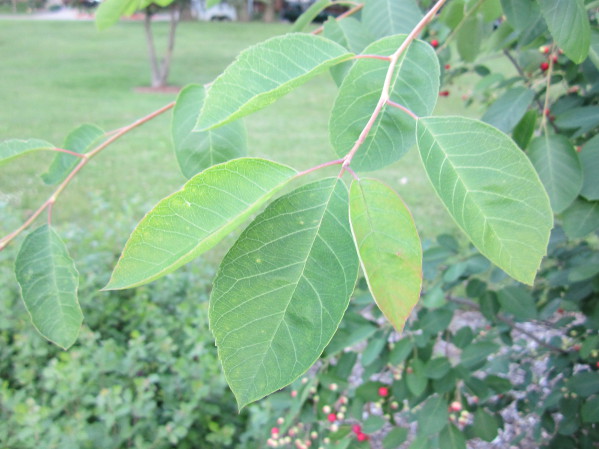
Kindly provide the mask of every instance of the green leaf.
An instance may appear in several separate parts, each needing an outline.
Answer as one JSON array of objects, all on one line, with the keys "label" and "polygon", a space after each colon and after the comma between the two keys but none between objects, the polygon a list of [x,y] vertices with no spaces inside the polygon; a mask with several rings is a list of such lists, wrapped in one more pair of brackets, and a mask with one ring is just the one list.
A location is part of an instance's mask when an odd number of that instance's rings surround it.
[{"label": "green leaf", "polygon": [[475,436],[485,441],[490,442],[494,440],[497,437],[499,424],[494,416],[480,408],[475,411],[474,416],[474,421],[472,429]]},{"label": "green leaf", "polygon": [[[389,65],[388,61],[373,59],[359,59],[354,64],[341,86],[332,111],[329,124],[330,140],[337,155],[343,157],[350,151],[370,118],[378,102]],[[429,44],[421,41],[414,41],[399,60],[390,84],[390,99],[404,106],[417,115],[430,115],[435,107],[439,86],[439,64],[435,52]],[[399,109],[385,104],[373,125],[368,136],[353,159],[351,165],[354,170],[374,170],[385,166],[397,160],[414,145],[416,124],[413,118]],[[370,45],[364,50],[364,54],[392,55],[405,39],[405,34],[382,39]]]},{"label": "green leaf", "polygon": [[460,117],[431,117],[418,120],[418,144],[422,160],[429,178],[437,194],[453,218],[482,254],[518,281],[532,285],[537,270],[546,251],[553,222],[552,210],[546,193],[532,165],[528,159],[509,137],[489,125],[472,119]]},{"label": "green leaf", "polygon": [[395,427],[385,436],[382,442],[383,446],[383,449],[395,449],[399,447],[407,439],[408,433],[408,429],[405,427]]},{"label": "green leaf", "polygon": [[252,158],[242,158],[214,166],[195,176],[184,185],[182,189],[160,201],[140,222],[132,233],[105,289],[121,289],[135,287],[152,281],[178,268],[212,247],[255,212],[292,179],[296,173],[293,169],[267,160]]},{"label": "green leaf", "polygon": [[348,312],[344,318],[339,328],[330,343],[326,348],[325,355],[328,357],[335,355],[343,350],[371,337],[377,330],[377,327],[372,324],[372,322],[366,319],[361,314]]},{"label": "green leaf", "polygon": [[466,441],[463,433],[453,424],[450,424],[441,431],[439,438],[440,449],[466,449]]},{"label": "green leaf", "polygon": [[389,363],[392,365],[398,365],[403,362],[412,351],[413,349],[413,345],[412,341],[408,338],[403,338],[396,342],[389,356]]},{"label": "green leaf", "polygon": [[173,113],[173,119],[171,129],[175,152],[182,173],[189,178],[213,165],[225,162],[232,159],[242,157],[247,154],[247,136],[244,124],[239,120],[209,131],[197,132],[193,131],[205,98],[205,87],[193,84],[185,87],[179,94]]},{"label": "green leaf", "polygon": [[240,53],[237,59],[217,78],[209,89],[195,129],[203,131],[219,126],[264,108],[315,76],[333,66],[350,58],[352,54],[336,43],[322,37],[308,34],[296,33],[275,37],[247,49]]},{"label": "green leaf", "polygon": [[371,415],[364,421],[363,426],[363,432],[367,434],[373,433],[379,430],[386,424],[386,420],[382,417],[377,415]]},{"label": "green leaf", "polygon": [[424,374],[424,366],[423,362],[419,359],[412,359],[408,364],[408,368],[406,376],[406,381],[408,388],[413,395],[417,397],[421,395],[425,391],[428,381],[427,377]]},{"label": "green leaf", "polygon": [[549,196],[552,208],[555,213],[561,213],[571,204],[578,195],[582,187],[583,177],[581,165],[577,154],[569,139],[562,135],[549,135],[545,134],[531,141],[528,155],[540,178]]},{"label": "green leaf", "polygon": [[414,439],[411,443],[409,447],[409,449],[429,449],[430,447],[428,436],[419,436]]},{"label": "green leaf", "polygon": [[418,301],[422,284],[422,251],[416,227],[409,211],[399,196],[390,188],[376,180],[364,179],[352,183],[350,191],[350,221],[352,232],[365,277],[373,297],[378,306],[397,331],[401,332],[408,317]]},{"label": "green leaf", "polygon": [[503,10],[509,22],[515,30],[522,31],[531,28],[535,23],[540,15],[540,8],[535,0],[501,0]]},{"label": "green leaf", "polygon": [[56,232],[49,225],[43,225],[27,236],[20,249],[15,262],[15,273],[20,286],[26,309],[29,313],[34,326],[44,338],[66,350],[76,341],[83,320],[83,316],[77,298],[77,292],[79,277],[73,261],[69,255],[66,247]]},{"label": "green leaf", "polygon": [[483,116],[481,120],[493,126],[506,133],[510,133],[522,118],[531,104],[534,98],[534,91],[524,87],[517,87],[508,90],[498,99],[493,103]]},{"label": "green leaf", "polygon": [[[97,126],[89,124],[85,124],[78,127],[67,136],[62,148],[81,154],[85,153],[93,147],[106,133]],[[46,184],[53,185],[62,182],[75,167],[81,159],[77,157],[66,153],[59,152],[56,155],[48,171],[42,175],[42,179]]]},{"label": "green leaf", "polygon": [[525,321],[537,319],[537,311],[534,299],[529,293],[528,291],[523,288],[515,286],[511,286],[503,289],[498,292],[498,299],[502,309],[506,312],[511,314],[519,321]]},{"label": "green leaf", "polygon": [[514,140],[518,145],[523,150],[527,148],[533,136],[536,125],[537,116],[537,112],[533,110],[528,110],[524,115],[518,124],[514,128],[512,135]]},{"label": "green leaf", "polygon": [[299,188],[275,201],[244,231],[222,262],[215,280],[210,302],[210,326],[213,331],[226,378],[241,407],[289,384],[307,370],[317,359],[333,336],[347,307],[356,282],[359,264],[349,227],[347,188],[339,179],[324,179]]},{"label": "green leaf", "polygon": [[572,108],[563,113],[558,115],[555,121],[555,125],[562,129],[575,130],[574,134],[572,135],[573,139],[591,131],[599,125],[599,106],[583,106],[581,107]]},{"label": "green leaf", "polygon": [[[374,41],[374,37],[362,23],[354,18],[348,17],[340,21],[338,21],[331,17],[324,23],[323,36],[339,44],[348,49],[352,52],[357,54],[362,52],[368,45]],[[342,66],[351,65],[353,61],[349,61],[338,66],[333,67],[332,70],[336,69]]]},{"label": "green leaf", "polygon": [[432,379],[440,379],[446,375],[451,368],[451,365],[449,361],[446,357],[437,357],[428,361],[425,366],[424,373],[425,376]]},{"label": "green leaf", "polygon": [[589,399],[582,405],[581,412],[582,421],[585,423],[594,423],[599,422],[599,395]]},{"label": "green leaf", "polygon": [[387,339],[388,335],[380,333],[372,338],[362,353],[361,362],[363,366],[368,366],[376,360],[378,359],[383,349],[387,343]]},{"label": "green leaf", "polygon": [[461,365],[469,369],[473,369],[486,360],[488,356],[494,353],[499,349],[499,345],[492,342],[483,341],[474,343],[468,346],[462,351],[461,358]]},{"label": "green leaf", "polygon": [[417,4],[414,0],[404,0],[400,1],[394,0],[368,0],[365,4],[362,14],[362,19],[367,28],[377,35],[375,36],[379,38],[402,33],[409,33],[419,22],[423,16],[421,11]]},{"label": "green leaf", "polygon": [[582,63],[586,58],[589,52],[590,40],[590,26],[583,0],[541,0],[539,3],[542,14],[554,39],[558,45],[571,60],[578,64]]},{"label": "green leaf", "polygon": [[445,24],[452,29],[456,27],[462,20],[464,16],[464,9],[465,7],[464,0],[454,0],[447,3],[442,9],[440,13],[439,20]]},{"label": "green leaf", "polygon": [[31,152],[46,150],[51,150],[55,148],[55,146],[45,141],[37,139],[22,140],[18,139],[11,139],[1,142],[0,143],[0,166],[16,158]]},{"label": "green leaf", "polygon": [[492,22],[501,17],[503,13],[501,5],[500,0],[485,0],[480,7],[478,11],[482,14],[483,20],[487,23]]},{"label": "green leaf", "polygon": [[580,194],[586,199],[590,201],[599,200],[599,136],[596,136],[586,143],[579,154],[579,158],[582,166],[583,174],[583,185]]},{"label": "green leaf", "polygon": [[105,0],[100,3],[95,12],[95,21],[97,29],[101,31],[108,28],[118,22],[121,16],[127,16],[133,14],[141,5],[140,0]]},{"label": "green leaf", "polygon": [[291,32],[300,32],[304,30],[318,15],[322,11],[326,8],[331,5],[331,0],[317,0],[309,6],[310,7],[299,16],[294,23],[291,29]]},{"label": "green leaf", "polygon": [[461,58],[467,62],[473,62],[476,58],[480,50],[481,41],[483,40],[483,25],[482,18],[475,14],[473,14],[464,21],[462,26],[457,33],[457,47]]},{"label": "green leaf", "polygon": [[594,63],[595,67],[599,69],[599,30],[592,28],[591,31],[591,41],[589,51],[589,59]]},{"label": "green leaf", "polygon": [[571,391],[581,396],[586,397],[599,393],[599,372],[584,371],[576,374],[569,378],[567,382],[567,388]]},{"label": "green leaf", "polygon": [[434,395],[429,398],[418,415],[418,435],[423,435],[430,436],[442,430],[447,425],[449,416],[448,413],[448,405],[446,400],[442,396]]},{"label": "green leaf", "polygon": [[599,201],[590,202],[578,197],[569,208],[565,210],[561,216],[565,233],[569,238],[574,239],[583,237],[599,228]]},{"label": "green leaf", "polygon": [[217,4],[221,3],[222,0],[206,0],[206,8],[210,8],[217,5]]}]

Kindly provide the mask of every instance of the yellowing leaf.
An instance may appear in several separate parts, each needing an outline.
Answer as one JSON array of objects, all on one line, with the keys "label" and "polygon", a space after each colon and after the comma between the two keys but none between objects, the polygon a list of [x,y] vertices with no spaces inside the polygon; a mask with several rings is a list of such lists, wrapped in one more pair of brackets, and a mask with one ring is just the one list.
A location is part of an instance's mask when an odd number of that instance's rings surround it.
[{"label": "yellowing leaf", "polygon": [[387,319],[400,332],[419,298],[422,284],[422,251],[419,238],[412,216],[398,195],[385,185],[375,180],[365,179],[351,184],[350,193],[350,221],[352,231],[364,273],[370,290],[377,304]]}]

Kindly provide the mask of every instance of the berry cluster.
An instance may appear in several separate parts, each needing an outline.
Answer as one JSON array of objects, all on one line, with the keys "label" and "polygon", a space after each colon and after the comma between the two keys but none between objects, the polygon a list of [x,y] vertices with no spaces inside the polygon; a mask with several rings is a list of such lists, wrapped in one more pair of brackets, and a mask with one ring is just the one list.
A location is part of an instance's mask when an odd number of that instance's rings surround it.
[{"label": "berry cluster", "polygon": [[[371,435],[364,430],[362,421],[354,416],[349,416],[348,410],[350,399],[346,391],[340,391],[339,385],[335,383],[325,385],[321,383],[314,386],[308,385],[309,380],[305,377],[298,388],[290,391],[291,400],[296,402],[300,398],[307,398],[305,404],[312,409],[316,420],[309,422],[288,422],[282,417],[278,418],[274,427],[272,427],[266,443],[267,447],[291,449],[324,449],[341,439],[350,438],[359,443],[365,443],[371,439]],[[393,400],[390,386],[380,385],[372,392],[371,413],[382,416],[386,410],[389,413],[399,409],[399,403]],[[390,413],[383,416],[388,420],[391,418]]]}]

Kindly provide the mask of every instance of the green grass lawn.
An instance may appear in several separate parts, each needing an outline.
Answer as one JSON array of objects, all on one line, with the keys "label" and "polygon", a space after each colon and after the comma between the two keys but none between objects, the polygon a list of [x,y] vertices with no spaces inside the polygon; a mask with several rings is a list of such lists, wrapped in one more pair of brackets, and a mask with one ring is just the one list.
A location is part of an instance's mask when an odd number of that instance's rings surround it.
[{"label": "green grass lawn", "polygon": [[[106,130],[119,128],[173,100],[175,94],[152,94],[135,92],[134,87],[149,85],[149,72],[142,23],[120,23],[105,32],[98,32],[92,22],[1,21],[0,26],[0,100],[0,139],[41,137],[59,146],[68,132],[81,123],[94,123]],[[152,204],[178,188],[185,180],[178,170],[170,142],[170,112],[133,132],[106,150],[90,164],[70,186],[54,208],[55,224],[70,221],[92,228],[108,225],[116,219],[129,220],[128,228],[132,228]],[[270,158],[302,170],[334,158],[328,141],[327,124],[336,91],[334,84],[328,75],[317,78],[268,108],[247,119],[251,155]],[[170,80],[173,85],[181,86],[192,82],[205,83],[212,80],[248,45],[288,31],[289,26],[282,24],[200,23],[181,23]],[[411,209],[422,235],[431,238],[441,232],[455,230],[440,202],[436,200],[421,168],[416,151],[411,151],[407,156],[387,169],[373,174],[398,190]],[[23,158],[2,167],[0,173],[0,202],[5,204],[0,213],[14,212],[22,220],[45,199],[51,190],[44,186],[37,175],[44,172],[51,159],[51,153]],[[438,109],[444,113],[465,113],[457,92],[449,98],[440,98]],[[13,230],[15,220],[0,219],[0,234]],[[166,36],[166,23],[156,25],[159,35]],[[114,246],[120,248],[128,236],[123,234]],[[99,223],[97,211],[99,202],[104,205]],[[338,167],[328,170],[334,176],[338,171]]]}]

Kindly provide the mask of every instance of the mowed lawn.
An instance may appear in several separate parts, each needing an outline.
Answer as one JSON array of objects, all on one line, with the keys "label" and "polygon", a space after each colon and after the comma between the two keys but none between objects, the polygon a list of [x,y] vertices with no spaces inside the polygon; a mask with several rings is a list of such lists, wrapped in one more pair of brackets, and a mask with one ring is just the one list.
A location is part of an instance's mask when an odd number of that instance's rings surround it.
[{"label": "mowed lawn", "polygon": [[[107,130],[120,128],[173,100],[176,94],[139,93],[135,88],[149,85],[149,69],[142,24],[138,22],[123,22],[104,32],[98,32],[92,22],[1,21],[0,30],[0,140],[12,138],[41,138],[60,146],[69,131],[84,123],[93,123]],[[160,199],[179,188],[185,181],[178,168],[170,143],[170,112],[131,133],[107,149],[83,170],[55,206],[53,215],[56,225],[69,220],[90,228],[108,226],[116,219],[130,221],[124,228],[131,229],[149,208]],[[250,155],[269,158],[302,170],[336,158],[330,148],[327,125],[337,88],[327,74],[312,81],[268,108],[248,118],[246,122],[249,134]],[[210,23],[193,22],[180,24],[170,81],[175,86],[210,82],[248,45],[288,31],[290,25],[253,23]],[[384,170],[365,175],[380,178],[398,191],[412,211],[422,236],[431,238],[442,232],[455,232],[455,228],[429,186],[414,148],[406,157]],[[16,221],[23,219],[43,202],[51,191],[37,176],[45,171],[53,154],[27,156],[0,168],[0,233],[5,234],[12,230]],[[462,102],[457,93],[448,98],[440,98],[438,109],[445,113],[464,113]],[[166,23],[157,23],[158,43],[163,43],[167,30]],[[114,245],[121,248],[128,235],[121,235]],[[102,204],[101,222],[92,210]],[[339,172],[336,166],[325,172],[333,176]]]}]

